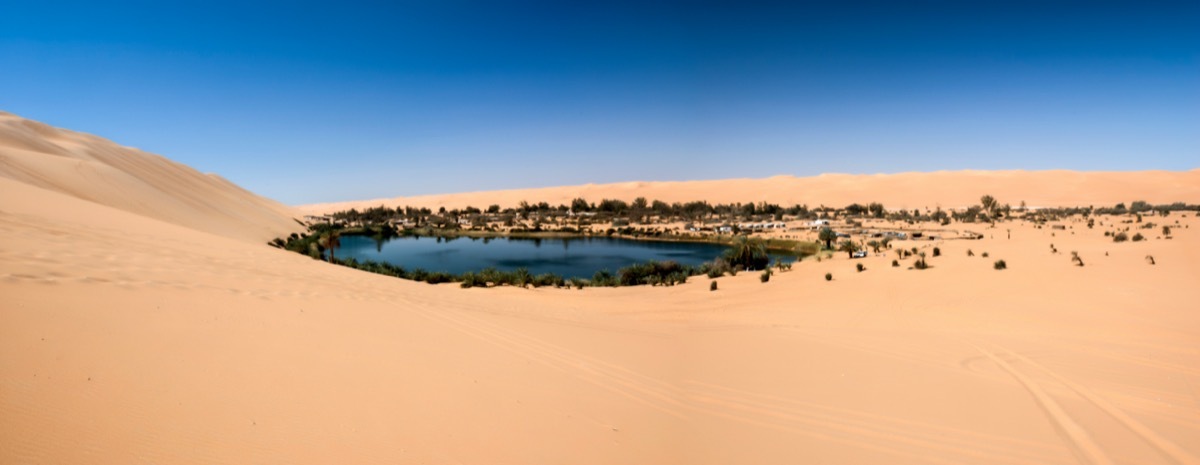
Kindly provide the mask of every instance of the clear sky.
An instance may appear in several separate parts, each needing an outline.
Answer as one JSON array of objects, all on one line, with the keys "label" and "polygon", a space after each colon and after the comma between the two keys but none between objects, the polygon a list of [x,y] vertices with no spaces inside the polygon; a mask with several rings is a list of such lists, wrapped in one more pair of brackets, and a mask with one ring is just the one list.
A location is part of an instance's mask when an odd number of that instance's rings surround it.
[{"label": "clear sky", "polygon": [[706,2],[504,1],[136,2],[0,0],[0,108],[33,119],[110,138],[226,177],[256,192],[292,204],[458,191],[642,180],[675,180],[962,169],[1186,170],[1200,167],[1200,2],[900,2]]}]

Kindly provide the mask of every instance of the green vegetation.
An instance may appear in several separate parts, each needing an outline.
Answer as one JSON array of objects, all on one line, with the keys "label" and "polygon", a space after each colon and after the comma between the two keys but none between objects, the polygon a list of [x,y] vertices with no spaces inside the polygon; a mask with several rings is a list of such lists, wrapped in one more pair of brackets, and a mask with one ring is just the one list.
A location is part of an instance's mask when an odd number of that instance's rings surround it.
[{"label": "green vegetation", "polygon": [[827,281],[831,281],[833,278],[832,274],[827,272],[825,275],[825,280]]},{"label": "green vegetation", "polygon": [[892,267],[899,267],[900,265],[898,261],[897,260],[893,260],[892,263]]},{"label": "green vegetation", "polygon": [[932,255],[935,257],[937,257],[941,255],[940,248],[936,247],[934,247],[932,251]]},{"label": "green vegetation", "polygon": [[925,254],[921,253],[918,259],[913,264],[913,268],[919,270],[923,270],[927,269],[931,267],[927,262],[925,258]]},{"label": "green vegetation", "polygon": [[1119,232],[1114,234],[1113,233],[1112,239],[1113,237],[1113,242],[1117,242],[1117,243],[1126,241],[1128,240],[1128,236],[1123,232]]},{"label": "green vegetation", "polygon": [[772,274],[772,271],[768,268],[763,271],[760,275],[760,280],[762,283],[766,283],[769,281]]},{"label": "green vegetation", "polygon": [[852,257],[854,252],[858,251],[858,246],[852,241],[848,240],[844,240],[839,243],[838,250],[842,252],[847,252],[848,257]]},{"label": "green vegetation", "polygon": [[1145,240],[1145,237],[1140,233],[1135,233],[1135,234],[1132,238],[1132,242],[1137,242]]},{"label": "green vegetation", "polygon": [[636,264],[620,269],[617,274],[617,285],[624,286],[629,286],[645,284],[656,285],[672,285],[685,283],[688,276],[692,274],[695,270],[673,261],[651,261],[646,263]]},{"label": "green vegetation", "polygon": [[832,243],[837,237],[835,232],[830,228],[826,226],[821,228],[818,233],[818,240],[825,242],[825,249],[832,249]]},{"label": "green vegetation", "polygon": [[997,270],[1003,270],[1007,269],[1007,265],[1005,261],[1001,259],[994,262],[994,269]]},{"label": "green vegetation", "polygon": [[714,281],[710,281],[710,291],[714,291],[718,290],[718,286],[717,281],[713,280]]},{"label": "green vegetation", "polygon": [[731,266],[754,270],[766,268],[769,262],[769,257],[767,253],[766,243],[761,238],[757,238],[739,235],[730,243],[730,248],[725,254],[725,258]]},{"label": "green vegetation", "polygon": [[864,265],[861,263],[856,263],[856,268],[857,272],[861,272],[865,270],[866,269]]}]

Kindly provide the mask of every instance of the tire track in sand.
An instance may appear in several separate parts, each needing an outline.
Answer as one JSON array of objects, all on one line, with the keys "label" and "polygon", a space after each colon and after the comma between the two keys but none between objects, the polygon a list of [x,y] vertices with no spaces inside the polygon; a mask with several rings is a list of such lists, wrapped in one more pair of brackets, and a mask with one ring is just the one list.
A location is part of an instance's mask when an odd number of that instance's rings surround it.
[{"label": "tire track in sand", "polygon": [[1114,463],[1092,438],[1090,434],[1080,425],[1047,393],[1033,380],[993,353],[976,344],[967,342],[1005,371],[1015,379],[1033,396],[1035,401],[1081,460],[1091,465],[1113,465]]},{"label": "tire track in sand", "polygon": [[908,453],[904,448],[920,451],[922,461],[954,463],[997,463],[1043,465],[1060,459],[1067,450],[1054,444],[1049,444],[876,414],[747,391],[709,383],[689,380],[687,384],[692,397],[695,401],[779,421],[786,424],[785,430],[805,428],[822,431],[824,435],[838,433],[850,435],[837,440],[848,445],[901,455]]},{"label": "tire track in sand", "polygon": [[1200,459],[1173,442],[1159,435],[1153,430],[1130,416],[1125,412],[1085,387],[1066,378],[1054,371],[1005,347],[993,344],[997,349],[1021,362],[1038,370],[1062,384],[1110,416],[1123,426],[1130,430],[1156,449],[1165,456],[1180,465],[1200,465]]}]

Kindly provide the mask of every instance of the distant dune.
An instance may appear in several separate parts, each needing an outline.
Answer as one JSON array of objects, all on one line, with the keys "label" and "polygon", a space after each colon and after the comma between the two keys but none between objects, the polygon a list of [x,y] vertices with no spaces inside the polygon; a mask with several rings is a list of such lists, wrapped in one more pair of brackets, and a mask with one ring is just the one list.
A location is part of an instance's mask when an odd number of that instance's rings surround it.
[{"label": "distant dune", "polygon": [[120,145],[96,136],[56,128],[0,111],[0,177],[103,205],[190,228],[247,241],[266,241],[299,229],[294,219],[298,214],[288,207],[245,190],[216,175],[207,175],[163,157]]},{"label": "distant dune", "polygon": [[811,177],[778,176],[762,179],[739,179],[675,182],[633,182],[431,195],[305,205],[297,208],[307,213],[321,213],[382,205],[460,208],[466,206],[485,207],[495,203],[507,208],[523,201],[534,203],[545,201],[553,205],[566,204],[578,196],[597,203],[603,197],[630,201],[639,196],[668,202],[702,200],[719,203],[767,201],[783,205],[804,204],[815,206],[843,207],[852,203],[880,202],[890,209],[933,208],[937,206],[952,208],[976,204],[982,194],[989,194],[1016,207],[1023,200],[1030,206],[1110,205],[1137,200],[1159,203],[1179,201],[1200,202],[1200,168],[1184,172],[1154,171],[1130,172],[1026,171],[944,171],[924,173],[878,174],[871,175],[827,174]]},{"label": "distant dune", "polygon": [[[980,240],[896,240],[889,249],[852,261],[844,252],[801,262],[761,283],[758,272],[719,277],[715,293],[704,275],[675,286],[568,289],[431,285],[362,272],[270,247],[261,241],[294,228],[289,209],[179,164],[95,138],[0,114],[0,464],[656,464],[1031,465],[1124,464],[1200,465],[1200,321],[1194,285],[1200,281],[1200,221],[1195,212],[1097,217],[1093,228],[1078,217],[1054,222],[955,223],[947,228],[978,233]],[[1195,173],[942,173],[888,176],[858,193],[870,175],[563,188],[453,197],[476,205],[640,195],[675,200],[807,202],[811,204],[893,199],[949,206],[974,202],[983,191],[1009,202],[1049,203],[1196,200]],[[927,252],[930,268],[918,271],[899,249]],[[937,223],[889,224],[866,220],[870,228],[943,228]],[[1125,230],[1146,240],[1115,243],[1106,233]]]}]

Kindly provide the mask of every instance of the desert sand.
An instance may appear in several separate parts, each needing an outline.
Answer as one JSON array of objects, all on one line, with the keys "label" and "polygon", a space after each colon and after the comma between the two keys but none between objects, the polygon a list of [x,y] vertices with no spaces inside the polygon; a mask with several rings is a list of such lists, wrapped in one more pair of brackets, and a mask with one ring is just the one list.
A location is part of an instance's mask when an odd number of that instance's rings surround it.
[{"label": "desert sand", "polygon": [[[1023,223],[972,225],[985,239],[896,243],[897,247],[941,248],[928,271],[889,266],[895,255],[806,261],[762,284],[752,272],[721,278],[717,293],[702,276],[680,286],[571,290],[432,286],[337,267],[264,245],[263,238],[292,231],[290,209],[156,156],[4,115],[0,123],[0,463],[186,464],[325,463],[960,464],[1196,464],[1200,455],[1200,320],[1194,288],[1200,277],[1200,221],[1191,213],[1147,220],[1174,225],[1172,237],[1117,244],[1079,222],[1066,222],[1067,230],[1037,229]],[[1112,174],[1126,190],[1105,192],[1068,174],[1031,173],[1060,187],[1026,186],[1029,197],[976,184],[975,174],[935,173],[964,192],[862,191],[862,199],[941,200],[943,206],[969,203],[985,192],[1014,204],[1087,203],[1199,201],[1197,172]],[[700,186],[680,197],[841,204],[852,200],[815,193],[768,193],[745,184],[742,192],[714,192]],[[623,197],[628,192],[592,185],[560,196]],[[559,201],[530,189],[512,198]],[[1087,266],[1073,266],[1068,251],[1078,251]],[[1009,270],[993,270],[994,259],[1006,259]]]}]

